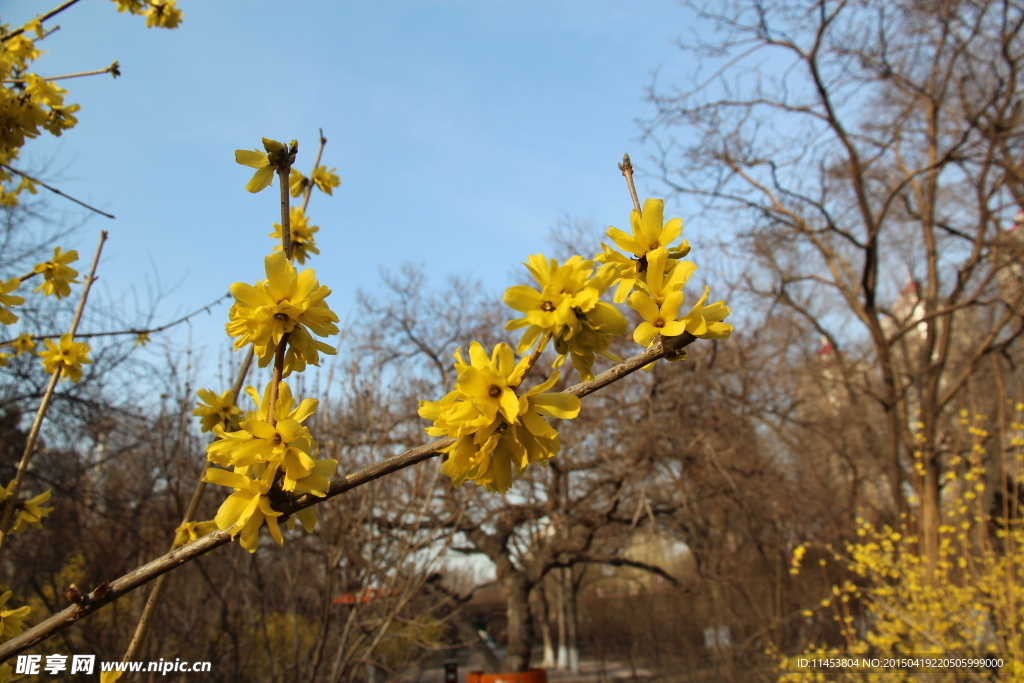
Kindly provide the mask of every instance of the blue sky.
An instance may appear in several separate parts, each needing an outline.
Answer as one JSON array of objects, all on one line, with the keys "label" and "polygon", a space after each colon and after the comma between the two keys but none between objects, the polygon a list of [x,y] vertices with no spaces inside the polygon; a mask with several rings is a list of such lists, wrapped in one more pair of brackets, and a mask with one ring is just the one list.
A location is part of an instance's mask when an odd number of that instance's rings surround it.
[{"label": "blue sky", "polygon": [[[673,43],[693,24],[689,13],[670,0],[316,2],[292,1],[178,0],[186,18],[178,30],[147,29],[142,18],[119,14],[109,0],[83,0],[54,19],[62,28],[40,45],[51,53],[36,61],[38,73],[48,75],[100,68],[119,59],[123,75],[68,80],[68,101],[82,104],[78,126],[58,140],[43,137],[26,145],[21,162],[28,169],[52,158],[61,189],[118,216],[115,221],[95,217],[72,240],[86,262],[101,228],[111,231],[99,274],[110,296],[130,298],[133,287],[142,300],[157,284],[171,293],[160,305],[156,320],[167,320],[212,301],[236,281],[252,282],[263,276],[262,259],[274,245],[267,236],[277,216],[277,188],[253,196],[243,189],[252,171],[233,163],[234,149],[257,147],[262,136],[301,142],[297,167],[308,173],[315,154],[318,127],[330,139],[323,158],[343,179],[333,198],[314,193],[309,210],[322,254],[308,263],[334,292],[330,305],[344,318],[352,310],[356,288],[374,289],[380,270],[422,262],[435,284],[451,274],[476,278],[495,293],[510,284],[516,263],[547,247],[546,237],[560,216],[593,218],[597,227],[626,226],[631,203],[615,164],[627,150],[641,165],[646,155],[636,120],[652,113],[643,96],[656,67],[670,80],[682,81],[690,66]],[[217,353],[229,343],[223,332],[227,303],[212,316],[200,316],[192,327],[195,344]],[[57,3],[20,0],[0,3],[3,22],[18,25]],[[640,179],[641,197],[662,192]]]}]

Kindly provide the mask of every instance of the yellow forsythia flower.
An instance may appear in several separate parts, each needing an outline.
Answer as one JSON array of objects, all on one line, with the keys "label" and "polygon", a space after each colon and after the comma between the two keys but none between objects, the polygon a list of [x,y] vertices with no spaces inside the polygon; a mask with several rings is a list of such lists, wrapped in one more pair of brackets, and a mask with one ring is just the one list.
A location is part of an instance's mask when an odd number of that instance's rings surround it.
[{"label": "yellow forsythia flower", "polygon": [[63,334],[56,345],[51,339],[44,340],[47,350],[39,353],[44,369],[47,373],[60,372],[62,380],[69,378],[74,382],[80,381],[82,374],[82,365],[92,363],[87,356],[90,349],[89,344],[82,342],[74,342],[70,334]]},{"label": "yellow forsythia flower", "polygon": [[28,529],[26,528],[30,525],[38,529],[42,529],[42,519],[52,512],[53,508],[46,507],[42,507],[43,504],[49,501],[52,491],[48,490],[41,494],[20,504],[16,519],[12,530],[17,533],[22,533]]},{"label": "yellow forsythia flower", "polygon": [[258,546],[258,531],[265,521],[272,537],[278,545],[283,544],[283,538],[276,519],[282,514],[272,509],[267,495],[273,483],[265,478],[254,479],[245,475],[220,469],[209,468],[203,479],[208,483],[234,488],[234,491],[220,507],[214,520],[221,531],[232,529],[232,537],[241,534],[240,544],[250,552],[254,552]]},{"label": "yellow forsythia flower", "polygon": [[188,522],[175,529],[175,537],[173,543],[173,547],[179,547],[217,530],[216,522],[212,521],[192,522]]},{"label": "yellow forsythia flower", "polygon": [[220,425],[233,426],[237,424],[238,417],[242,412],[236,405],[231,390],[224,391],[218,398],[216,393],[208,389],[200,389],[196,392],[200,399],[196,408],[191,411],[193,415],[201,418],[201,431],[205,432],[212,431],[215,426]]},{"label": "yellow forsythia flower", "polygon": [[707,339],[728,339],[734,327],[721,321],[731,313],[730,309],[725,305],[725,301],[720,301],[707,306],[703,305],[709,294],[710,286],[705,286],[704,294],[690,312],[680,320],[686,324],[686,331],[697,337]]},{"label": "yellow forsythia flower", "polygon": [[[290,234],[293,258],[302,266],[310,254],[319,254],[313,235],[320,230],[318,226],[311,226],[301,207],[290,207]],[[283,251],[282,238],[282,224],[273,223],[275,230],[268,236],[276,239],[277,243],[273,251]]]},{"label": "yellow forsythia flower", "polygon": [[282,486],[285,491],[294,491],[297,481],[309,475],[316,465],[312,457],[317,451],[316,444],[307,427],[301,424],[317,410],[319,402],[314,399],[305,399],[296,406],[288,383],[280,382],[274,412],[277,421],[272,426],[268,420],[271,383],[267,385],[259,412],[247,414],[247,419],[241,422],[239,431],[225,432],[220,425],[214,425],[213,432],[220,438],[209,445],[207,451],[209,460],[223,467],[248,467],[258,463],[270,463],[279,466],[283,473]]},{"label": "yellow forsythia flower", "polygon": [[287,333],[289,347],[285,362],[285,373],[303,370],[307,363],[319,366],[319,352],[335,355],[335,348],[312,338],[311,333],[324,337],[338,333],[338,316],[329,308],[325,300],[332,290],[319,284],[313,269],[305,269],[300,274],[281,252],[265,257],[266,279],[251,285],[238,282],[229,288],[236,300],[229,313],[230,321],[225,328],[230,337],[237,337],[234,347],[237,351],[252,342],[261,367],[268,365],[283,337]]},{"label": "yellow forsythia flower", "polygon": [[252,193],[257,193],[269,186],[278,167],[284,164],[290,165],[294,159],[297,143],[292,140],[291,149],[277,141],[266,138],[262,138],[266,153],[258,150],[236,150],[235,155],[236,163],[257,169],[255,173],[247,185],[246,190]]},{"label": "yellow forsythia flower", "polygon": [[705,293],[689,313],[680,320],[676,320],[685,298],[683,288],[697,268],[692,262],[671,259],[667,250],[663,246],[647,253],[648,266],[644,280],[637,282],[638,290],[629,295],[628,304],[645,319],[634,331],[633,338],[639,344],[649,348],[659,334],[666,337],[673,337],[688,332],[699,338],[726,339],[731,333],[733,327],[720,321],[731,313],[723,300],[705,308],[704,304],[710,288],[705,287]]},{"label": "yellow forsythia flower", "polygon": [[79,282],[73,279],[78,275],[78,271],[66,265],[79,259],[77,251],[73,250],[63,253],[59,246],[54,251],[54,258],[49,261],[35,265],[34,272],[43,274],[44,282],[32,291],[42,291],[46,297],[53,295],[59,299],[70,295],[70,284]]},{"label": "yellow forsythia flower", "polygon": [[670,244],[682,235],[682,219],[674,218],[663,224],[664,208],[664,200],[650,199],[645,200],[642,215],[634,209],[631,213],[630,219],[632,231],[631,235],[610,226],[607,234],[617,246],[625,252],[633,254],[635,258],[631,259],[602,243],[602,253],[595,256],[595,261],[617,265],[619,271],[618,286],[613,300],[618,303],[625,301],[629,292],[642,277],[645,270],[644,260],[648,253],[659,248],[666,248],[670,259],[677,260],[686,256],[690,250],[689,243],[685,240],[673,248]]},{"label": "yellow forsythia flower", "polygon": [[333,188],[340,186],[341,182],[339,176],[334,172],[338,169],[333,168],[328,171],[325,166],[319,166],[314,171],[312,175],[312,180],[320,190],[331,196]]},{"label": "yellow forsythia flower", "polygon": [[134,346],[138,347],[140,346],[144,346],[151,341],[149,332],[139,332],[134,342]]},{"label": "yellow forsythia flower", "polygon": [[290,193],[291,197],[295,198],[301,195],[305,190],[308,185],[309,181],[301,172],[293,168],[290,170],[289,183]]},{"label": "yellow forsythia flower", "polygon": [[146,26],[151,28],[154,27],[170,29],[177,28],[183,17],[183,12],[179,9],[175,7],[177,0],[148,0],[150,7],[143,13],[146,18]]},{"label": "yellow forsythia flower", "polygon": [[648,348],[659,334],[668,337],[677,336],[686,331],[686,322],[675,320],[684,301],[683,287],[696,269],[696,265],[690,262],[669,259],[667,250],[660,246],[647,254],[648,266],[642,288],[629,295],[628,304],[645,319],[635,330],[633,335],[635,342]]},{"label": "yellow forsythia flower", "polygon": [[13,610],[5,609],[6,604],[12,595],[12,591],[7,591],[0,595],[0,641],[6,641],[22,633],[24,620],[29,616],[31,609],[28,605]]},{"label": "yellow forsythia flower", "polygon": [[[313,414],[319,402],[307,398],[297,404],[287,384],[283,382],[279,385],[277,402],[271,407],[269,383],[261,402],[254,388],[248,387],[246,391],[257,403],[257,410],[248,414],[241,431],[228,433],[218,426],[213,431],[222,438],[208,448],[208,457],[212,462],[226,466],[234,465],[234,472],[212,468],[207,470],[203,481],[235,489],[219,509],[214,521],[220,530],[232,529],[232,537],[240,534],[240,544],[252,553],[258,548],[258,529],[266,522],[273,539],[279,544],[284,542],[276,518],[282,514],[272,509],[267,495],[279,472],[285,473],[282,482],[285,489],[325,497],[338,464],[334,459],[311,460],[311,455],[318,453],[315,442],[301,422]],[[298,512],[289,520],[288,528],[293,527],[293,519],[297,518],[308,532],[312,532],[316,521],[315,511],[308,508]],[[278,420],[273,427],[266,421],[272,408]]]},{"label": "yellow forsythia flower", "polygon": [[16,355],[20,356],[24,353],[29,353],[34,351],[36,347],[36,343],[31,335],[27,334],[21,334],[14,340],[13,347],[16,351]]}]

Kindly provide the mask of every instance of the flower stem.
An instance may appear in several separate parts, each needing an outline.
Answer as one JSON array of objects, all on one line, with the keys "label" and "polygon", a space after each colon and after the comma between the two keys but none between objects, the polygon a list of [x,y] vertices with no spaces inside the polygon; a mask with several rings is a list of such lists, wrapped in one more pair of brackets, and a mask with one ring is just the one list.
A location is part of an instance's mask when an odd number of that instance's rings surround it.
[{"label": "flower stem", "polygon": [[285,354],[290,333],[284,333],[279,344],[275,350],[275,355],[268,409],[267,422],[272,426],[276,425],[275,407],[279,391],[279,386],[282,380],[284,366]]},{"label": "flower stem", "polygon": [[290,226],[289,183],[290,167],[282,166],[278,167],[277,172],[279,179],[281,202],[282,247],[288,260],[292,261],[292,243]]},{"label": "flower stem", "polygon": [[[319,129],[319,145],[313,168],[313,173],[315,173],[317,167],[319,166],[323,150],[328,140],[324,137],[322,129]],[[313,183],[311,173],[310,181],[305,189],[302,208],[304,214],[305,213],[312,193]]]},{"label": "flower stem", "polygon": [[[289,186],[290,166],[283,165],[278,167],[277,171],[279,178],[281,205],[282,244],[285,255],[290,263],[293,258],[293,254],[290,224],[290,197]],[[275,407],[279,391],[279,385],[283,376],[285,354],[290,333],[285,332],[275,350],[275,354],[268,409],[267,422],[272,426],[276,425]]]},{"label": "flower stem", "polygon": [[519,383],[512,387],[513,390],[518,388],[530,373],[551,339],[552,333],[548,331],[543,333],[536,347],[529,357],[527,366]]}]

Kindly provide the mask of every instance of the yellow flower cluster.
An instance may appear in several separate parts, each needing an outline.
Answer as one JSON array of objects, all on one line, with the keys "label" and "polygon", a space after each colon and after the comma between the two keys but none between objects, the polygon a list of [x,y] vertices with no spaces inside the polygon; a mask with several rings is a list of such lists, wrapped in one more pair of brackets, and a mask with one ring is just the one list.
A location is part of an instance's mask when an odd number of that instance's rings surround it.
[{"label": "yellow flower cluster", "polygon": [[535,254],[524,264],[540,286],[540,290],[525,285],[513,286],[505,291],[504,302],[526,316],[507,322],[505,330],[526,328],[516,351],[521,354],[533,347],[543,335],[550,335],[559,356],[554,366],[559,368],[567,355],[571,355],[574,367],[583,379],[593,378],[592,368],[597,353],[617,362],[618,357],[608,352],[611,336],[625,334],[628,324],[620,311],[613,305],[600,301],[600,297],[613,283],[618,273],[616,265],[606,264],[594,272],[594,262],[573,256],[562,265],[542,254]]},{"label": "yellow flower cluster", "polygon": [[616,251],[606,244],[602,243],[602,253],[594,257],[597,262],[615,264],[619,270],[618,286],[614,298],[616,303],[624,302],[638,281],[643,282],[647,264],[647,253],[663,247],[668,250],[668,257],[674,262],[686,256],[690,250],[689,243],[685,240],[675,247],[670,247],[682,234],[682,219],[674,218],[663,224],[664,208],[664,200],[649,199],[645,201],[642,213],[632,210],[630,218],[632,234],[626,233],[613,227],[609,227],[607,234],[617,246],[625,252],[633,254],[634,258],[630,258]]},{"label": "yellow flower cluster", "polygon": [[[297,404],[286,382],[280,382],[276,400],[271,407],[272,383],[268,384],[261,400],[253,386],[245,389],[257,404],[257,410],[246,413],[238,431],[226,432],[218,423],[212,430],[220,438],[207,448],[208,459],[215,464],[232,470],[209,468],[204,477],[205,482],[232,488],[234,492],[222,504],[214,520],[220,530],[232,530],[233,536],[240,534],[241,545],[253,553],[258,547],[258,530],[266,522],[272,537],[279,545],[284,541],[276,519],[282,514],[271,507],[270,495],[277,485],[285,492],[310,493],[317,496],[325,496],[329,487],[329,480],[336,470],[337,461],[332,459],[313,460],[319,451],[308,429],[302,423],[315,412],[319,402],[313,399],[306,399]],[[312,531],[316,518],[312,508],[307,508],[295,514],[307,531]]]},{"label": "yellow flower cluster", "polygon": [[[76,104],[64,105],[65,90],[29,71],[32,62],[43,53],[35,47],[35,42],[44,36],[43,28],[37,20],[24,27],[25,31],[0,43],[0,79],[5,84],[0,90],[0,156],[0,164],[10,164],[16,160],[27,139],[38,137],[43,129],[57,137],[77,123],[74,113],[81,108]],[[19,194],[26,190],[33,192],[34,188],[30,181],[22,180],[16,187],[5,186],[12,177],[6,169],[0,168],[0,182],[5,184],[0,190],[0,204],[15,205]],[[0,33],[10,33],[10,26],[0,24]],[[34,34],[35,40],[29,37],[30,32]]]},{"label": "yellow flower cluster", "polygon": [[[45,296],[54,295],[59,299],[70,295],[70,284],[79,282],[75,279],[79,272],[67,266],[79,258],[75,250],[64,252],[57,246],[52,260],[37,264],[31,273],[22,278],[11,278],[5,282],[0,280],[0,324],[11,325],[17,322],[19,318],[10,308],[24,304],[24,298],[10,293],[16,291],[23,280],[41,274],[44,280],[34,291],[42,291]],[[82,376],[82,366],[92,362],[88,357],[89,345],[83,342],[75,342],[70,334],[64,334],[56,344],[50,339],[45,340],[46,350],[39,353],[45,372],[50,373],[59,371],[62,378],[78,382]],[[17,356],[35,351],[36,343],[31,335],[24,332],[8,343],[16,352]],[[0,367],[7,366],[12,354],[0,352]]]},{"label": "yellow flower cluster", "polygon": [[[899,530],[857,519],[857,542],[847,544],[845,557],[836,554],[859,579],[832,586],[829,594],[803,613],[807,617],[828,618],[837,623],[848,644],[843,648],[812,646],[806,650],[826,658],[872,653],[873,657],[913,653],[951,656],[961,653],[1014,653],[1024,648],[1024,587],[1024,524],[1019,520],[992,520],[978,513],[981,508],[963,493],[947,501],[940,526],[937,556],[933,567],[919,549],[920,539],[908,530],[920,525],[914,513]],[[864,673],[866,681],[910,683],[920,675],[905,669]],[[821,672],[786,672],[779,680],[784,683],[808,683],[826,679]],[[973,529],[981,534],[989,521],[1000,525],[995,543],[979,543]],[[1021,681],[1021,672],[1003,670],[989,680]],[[870,615],[867,630],[857,631],[854,614]],[[977,475],[977,464],[968,471]],[[948,680],[962,680],[954,674]],[[784,670],[787,660],[779,659]]]},{"label": "yellow flower cluster", "polygon": [[[0,24],[0,34],[7,36],[0,43],[0,110],[0,164],[9,165],[16,161],[26,140],[38,137],[44,130],[55,136],[61,136],[64,131],[72,128],[78,123],[75,115],[80,109],[79,104],[66,104],[64,100],[67,91],[54,83],[54,78],[45,78],[31,71],[32,63],[43,53],[35,44],[49,34],[37,18],[21,27],[19,32],[4,24]],[[175,0],[115,0],[118,11],[145,16],[148,27],[175,28],[180,24],[183,15]],[[21,192],[37,193],[34,182],[23,176],[16,185],[8,168],[0,167],[0,205],[15,206]],[[108,70],[117,76],[116,66]]]},{"label": "yellow flower cluster", "polygon": [[568,357],[583,380],[594,379],[593,366],[598,354],[615,361],[621,360],[609,351],[612,336],[625,334],[629,324],[619,308],[600,299],[616,282],[615,302],[624,301],[629,294],[629,304],[645,318],[632,336],[647,347],[660,335],[675,336],[688,332],[698,337],[726,339],[733,329],[722,321],[730,312],[723,302],[705,306],[708,290],[684,318],[676,320],[684,296],[681,290],[697,266],[679,259],[690,251],[687,242],[671,247],[681,234],[682,222],[677,218],[663,224],[663,201],[648,199],[643,214],[632,212],[632,236],[611,227],[608,233],[618,246],[634,255],[631,259],[603,244],[603,252],[590,261],[574,255],[563,263],[536,253],[524,264],[538,286],[518,285],[506,289],[504,302],[523,316],[506,322],[505,330],[525,329],[515,353],[534,351],[517,362],[510,346],[500,343],[489,356],[477,341],[470,346],[470,363],[464,361],[459,350],[455,354],[458,379],[454,390],[439,401],[420,401],[419,415],[434,424],[426,430],[432,436],[450,436],[457,440],[443,451],[449,455],[442,468],[457,487],[469,479],[490,490],[504,493],[531,462],[545,462],[560,450],[558,434],[542,417],[573,418],[579,413],[579,400],[570,394],[543,394],[557,381],[558,373],[521,395],[515,392],[551,340],[558,355],[552,366],[558,369]]},{"label": "yellow flower cluster", "polygon": [[727,339],[731,334],[733,327],[721,321],[731,312],[723,300],[705,307],[710,288],[706,285],[704,293],[688,314],[676,320],[685,298],[683,287],[697,267],[689,261],[671,261],[665,248],[660,247],[647,254],[647,269],[644,281],[637,280],[636,284],[642,288],[629,295],[628,304],[642,316],[644,320],[633,333],[634,340],[642,346],[649,347],[659,335],[670,337],[688,332],[696,337],[710,339]]},{"label": "yellow flower cluster", "polygon": [[672,246],[681,236],[683,222],[677,217],[664,222],[664,200],[646,199],[642,213],[634,210],[630,217],[632,235],[610,226],[606,233],[621,250],[634,256],[630,258],[602,242],[602,252],[595,257],[596,261],[615,266],[618,271],[614,299],[617,303],[625,301],[645,319],[633,333],[634,340],[647,348],[659,335],[669,337],[688,332],[697,338],[728,339],[733,327],[721,321],[731,313],[724,301],[705,306],[709,291],[709,286],[687,315],[677,319],[685,299],[683,288],[697,268],[692,262],[680,260],[690,252],[687,240]]},{"label": "yellow flower cluster", "polygon": [[173,29],[178,27],[183,17],[182,11],[176,7],[176,0],[113,0],[117,6],[118,11],[146,17],[146,26],[151,27]]},{"label": "yellow flower cluster", "polygon": [[[236,283],[230,287],[235,300],[226,329],[237,351],[251,344],[262,368],[274,361],[274,376],[261,397],[252,386],[246,389],[258,408],[242,416],[229,391],[219,396],[206,389],[198,391],[201,400],[192,413],[202,419],[202,431],[211,431],[218,437],[207,449],[208,460],[224,469],[208,468],[203,481],[233,489],[212,522],[190,522],[178,528],[175,543],[186,543],[207,532],[211,524],[223,531],[229,530],[249,552],[256,552],[259,530],[265,523],[274,541],[284,543],[278,520],[282,513],[274,509],[272,502],[286,500],[289,493],[326,496],[338,461],[331,459],[313,459],[320,452],[308,428],[302,423],[314,414],[319,402],[309,399],[296,403],[289,386],[278,378],[304,370],[307,364],[319,365],[320,353],[336,354],[335,348],[314,338],[336,334],[338,318],[325,302],[332,290],[319,284],[312,268],[298,272],[285,253],[283,225],[275,222],[273,236],[279,243],[265,261],[266,279],[252,284]],[[269,187],[276,173],[288,173],[291,196],[299,196],[310,182],[292,168],[299,146],[295,140],[285,144],[263,137],[264,152],[257,150],[235,150],[236,163],[256,169],[245,190],[255,193]],[[310,225],[302,207],[291,207],[288,214],[291,257],[303,264],[310,256],[319,253],[313,236],[320,228]],[[314,170],[312,182],[329,194],[341,181],[321,166]],[[297,518],[309,532],[314,528],[316,517],[312,508],[305,508],[288,520],[289,529]]]},{"label": "yellow flower cluster", "polygon": [[325,299],[332,292],[328,287],[319,285],[314,271],[310,268],[298,273],[282,252],[265,257],[266,280],[259,281],[254,285],[235,283],[229,288],[236,300],[229,313],[230,321],[226,327],[229,336],[237,338],[234,346],[237,351],[252,342],[261,367],[268,365],[286,334],[288,347],[285,362],[285,376],[292,371],[302,371],[308,363],[319,367],[319,353],[336,354],[334,347],[314,339],[310,333],[324,337],[338,333],[338,317],[328,306]]},{"label": "yellow flower cluster", "polygon": [[468,364],[458,349],[454,355],[458,376],[454,390],[439,401],[420,401],[419,416],[434,422],[426,431],[432,436],[448,436],[456,438],[456,442],[443,450],[449,455],[441,469],[458,486],[470,479],[488,490],[504,493],[512,486],[513,470],[520,476],[530,462],[544,463],[561,449],[557,432],[542,416],[564,419],[576,418],[581,408],[577,396],[565,393],[545,393],[557,382],[559,374],[555,372],[545,381],[519,395],[516,390],[529,368],[530,359],[526,356],[516,363],[511,347],[503,343],[498,344],[489,358],[481,343],[471,342]]}]

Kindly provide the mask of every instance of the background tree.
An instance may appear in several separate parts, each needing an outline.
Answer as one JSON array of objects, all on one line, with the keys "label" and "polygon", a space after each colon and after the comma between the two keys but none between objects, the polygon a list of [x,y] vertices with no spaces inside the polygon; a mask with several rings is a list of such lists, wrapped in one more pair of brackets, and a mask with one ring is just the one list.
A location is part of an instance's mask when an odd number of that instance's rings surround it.
[{"label": "background tree", "polygon": [[[989,358],[1009,358],[1023,324],[1013,302],[998,294],[997,275],[1020,251],[1000,260],[992,257],[1020,206],[1013,144],[1021,134],[1021,30],[1024,14],[1015,3],[1001,1],[906,3],[815,0],[811,2],[741,2],[691,7],[721,30],[712,41],[687,43],[684,50],[711,65],[688,89],[650,90],[657,112],[647,129],[658,145],[660,177],[675,192],[700,199],[711,217],[740,225],[733,254],[749,258],[752,267],[740,278],[754,311],[792,310],[802,329],[823,336],[834,353],[852,361],[836,367],[848,392],[879,407],[878,431],[885,445],[889,494],[893,511],[904,514],[915,456],[924,469],[920,516],[924,553],[935,561],[941,490],[948,464],[949,419],[966,395],[969,384],[991,367]],[[871,368],[862,379],[855,370],[861,363]],[[902,305],[895,294],[906,285]]]}]

